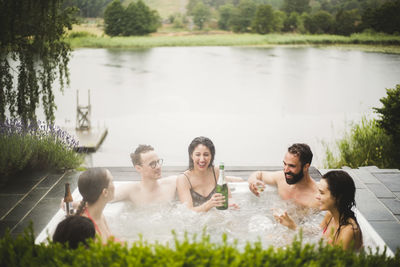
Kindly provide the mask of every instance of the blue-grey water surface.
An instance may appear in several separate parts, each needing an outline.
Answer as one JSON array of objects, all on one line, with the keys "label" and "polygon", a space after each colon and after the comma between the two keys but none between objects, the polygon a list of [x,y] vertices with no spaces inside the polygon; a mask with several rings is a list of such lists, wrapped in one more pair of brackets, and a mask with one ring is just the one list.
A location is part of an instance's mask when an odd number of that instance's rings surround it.
[{"label": "blue-grey water surface", "polygon": [[131,166],[129,154],[139,144],[150,144],[154,146],[167,165],[187,165],[187,146],[194,137],[202,135],[210,137],[216,146],[216,160],[225,162],[226,166],[241,165],[280,165],[288,145],[298,141],[308,143],[314,152],[314,165],[322,167],[323,151],[322,141],[330,142],[342,136],[349,122],[358,120],[363,116],[376,117],[371,108],[380,106],[379,99],[387,94],[385,88],[392,88],[400,82],[400,55],[366,52],[333,48],[289,47],[257,48],[253,47],[162,47],[139,50],[76,49],[70,62],[71,86],[62,94],[57,92],[56,99],[58,109],[56,113],[57,123],[66,126],[74,126],[76,113],[76,89],[81,90],[81,104],[86,103],[86,89],[91,89],[92,114],[93,126],[108,126],[109,133],[99,151],[92,155],[92,164],[96,166]]}]

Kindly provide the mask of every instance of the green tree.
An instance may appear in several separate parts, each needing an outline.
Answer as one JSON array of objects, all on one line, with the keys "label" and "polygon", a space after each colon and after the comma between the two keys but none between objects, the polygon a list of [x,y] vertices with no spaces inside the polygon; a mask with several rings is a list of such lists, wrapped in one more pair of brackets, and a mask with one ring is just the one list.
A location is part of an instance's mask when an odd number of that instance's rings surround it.
[{"label": "green tree", "polygon": [[210,20],[211,15],[210,8],[207,6],[202,2],[198,2],[194,8],[192,12],[193,17],[193,21],[196,26],[200,29],[202,29],[205,23]]},{"label": "green tree", "polygon": [[36,110],[41,99],[47,122],[54,122],[54,112],[56,108],[52,86],[58,75],[61,91],[65,82],[69,83],[68,65],[71,48],[64,40],[67,28],[71,29],[76,9],[68,8],[62,8],[62,0],[41,1],[31,0],[17,0],[9,1],[1,0],[0,6],[0,121],[5,121],[7,110],[10,117],[20,118],[24,124],[36,122]]},{"label": "green tree", "polygon": [[296,12],[300,14],[304,12],[308,12],[310,11],[310,7],[309,0],[284,0],[282,10],[289,14],[292,12]]},{"label": "green tree", "polygon": [[250,27],[254,18],[257,9],[256,5],[253,1],[249,0],[241,0],[238,6],[234,10],[232,14],[231,21],[231,26],[234,32],[248,32],[251,30]]},{"label": "green tree", "polygon": [[225,30],[229,30],[230,28],[230,21],[233,13],[234,7],[233,5],[229,4],[225,5],[223,5],[219,7],[219,17],[218,24],[219,28]]},{"label": "green tree", "polygon": [[284,27],[284,23],[287,17],[285,12],[278,10],[274,10],[274,16],[275,20],[274,29],[275,32],[279,32],[282,31],[283,27]]},{"label": "green tree", "polygon": [[301,20],[300,15],[296,12],[291,12],[289,16],[288,15],[284,22],[284,26],[283,31],[288,32],[295,32],[300,28],[301,24]]},{"label": "green tree", "polygon": [[157,12],[150,9],[142,0],[138,0],[137,3],[133,2],[126,8],[123,20],[123,35],[127,36],[136,35],[144,35],[153,32],[155,32],[160,25],[160,18]]},{"label": "green tree", "polygon": [[341,10],[336,14],[335,23],[335,32],[336,34],[345,35],[349,35],[357,31],[358,27],[357,26],[360,22],[361,18],[357,9],[349,11],[347,10]]},{"label": "green tree", "polygon": [[387,89],[387,96],[380,99],[380,101],[383,105],[382,108],[374,108],[375,112],[377,112],[380,117],[377,121],[380,127],[384,129],[386,133],[392,137],[393,143],[393,147],[395,162],[399,163],[394,167],[400,167],[400,84],[396,84],[396,88],[391,89]]},{"label": "green tree", "polygon": [[391,34],[396,33],[400,33],[400,0],[395,0],[397,1],[390,1],[385,3],[380,7],[376,10],[374,23],[375,27],[373,28],[378,31],[387,33]]},{"label": "green tree", "polygon": [[310,33],[314,33],[317,32],[317,25],[314,24],[313,18],[310,14],[306,13],[304,13],[300,16],[304,26],[306,32]]},{"label": "green tree", "polygon": [[252,24],[252,29],[256,32],[260,34],[265,34],[270,33],[274,31],[276,21],[275,20],[274,11],[271,5],[262,5],[257,8],[256,12],[255,17]]},{"label": "green tree", "polygon": [[109,4],[106,8],[104,13],[104,17],[105,33],[111,36],[117,36],[123,33],[123,26],[124,8],[121,3],[120,0],[115,0]]},{"label": "green tree", "polygon": [[330,33],[333,31],[334,23],[334,19],[332,15],[326,11],[321,10],[312,15],[312,20],[315,26],[316,26],[316,31],[314,32],[320,34],[323,33]]}]

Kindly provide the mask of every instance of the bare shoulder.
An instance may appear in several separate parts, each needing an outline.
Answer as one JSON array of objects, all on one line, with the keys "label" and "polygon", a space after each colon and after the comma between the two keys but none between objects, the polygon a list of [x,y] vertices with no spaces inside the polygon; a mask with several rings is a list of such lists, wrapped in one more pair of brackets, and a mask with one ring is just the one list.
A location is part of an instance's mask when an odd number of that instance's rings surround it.
[{"label": "bare shoulder", "polygon": [[123,185],[124,190],[131,192],[134,192],[140,190],[140,183],[138,182],[130,182],[129,184],[125,185]]},{"label": "bare shoulder", "polygon": [[159,180],[160,184],[176,184],[178,176],[179,175],[174,175],[170,176],[164,177]]},{"label": "bare shoulder", "polygon": [[176,183],[177,187],[183,186],[188,187],[189,187],[189,183],[185,175],[183,173],[176,176]]}]

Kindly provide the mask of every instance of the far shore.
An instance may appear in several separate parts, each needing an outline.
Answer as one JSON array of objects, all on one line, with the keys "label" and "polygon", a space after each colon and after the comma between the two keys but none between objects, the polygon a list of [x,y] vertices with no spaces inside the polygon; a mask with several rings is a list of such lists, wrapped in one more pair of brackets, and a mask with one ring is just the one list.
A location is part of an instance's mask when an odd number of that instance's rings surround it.
[{"label": "far shore", "polygon": [[321,35],[299,34],[278,34],[276,33],[263,35],[246,33],[242,34],[218,31],[205,31],[203,32],[171,32],[165,33],[161,32],[146,36],[114,37],[94,35],[88,32],[75,32],[75,38],[67,38],[73,49],[80,48],[112,48],[131,49],[140,48],[163,47],[196,46],[245,46],[249,47],[302,46],[334,47],[340,49],[353,49],[372,52],[391,53],[400,54],[400,35],[389,35],[376,33],[372,34],[362,33],[349,36],[329,35],[325,34]]}]

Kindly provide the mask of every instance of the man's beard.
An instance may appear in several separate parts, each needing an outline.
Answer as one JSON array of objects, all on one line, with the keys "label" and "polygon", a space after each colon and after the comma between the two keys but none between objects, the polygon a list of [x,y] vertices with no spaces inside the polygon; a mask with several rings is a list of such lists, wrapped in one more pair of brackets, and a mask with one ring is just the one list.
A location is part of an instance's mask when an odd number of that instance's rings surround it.
[{"label": "man's beard", "polygon": [[[294,184],[298,183],[304,176],[303,169],[302,167],[301,170],[298,174],[293,174],[295,173],[289,172],[285,173],[285,177],[287,184],[292,185],[290,184]],[[286,175],[290,175],[293,177],[291,178],[286,178]]]}]

